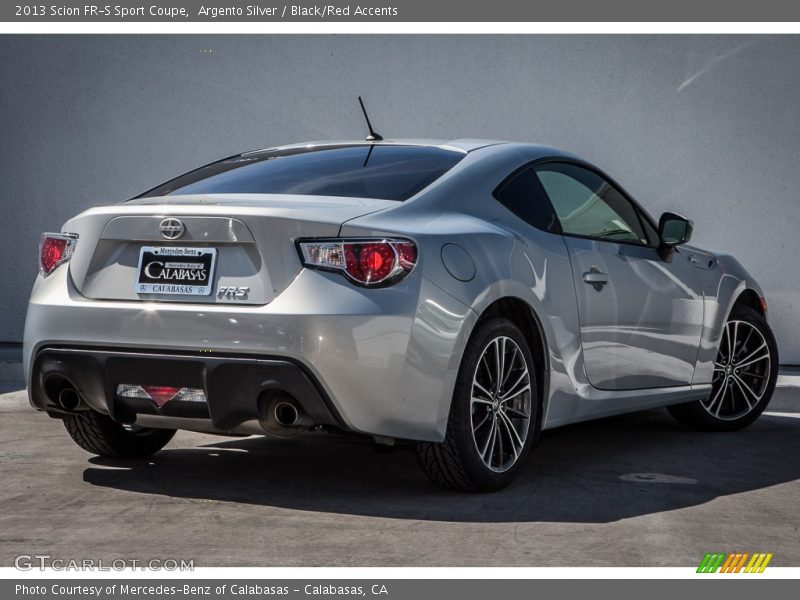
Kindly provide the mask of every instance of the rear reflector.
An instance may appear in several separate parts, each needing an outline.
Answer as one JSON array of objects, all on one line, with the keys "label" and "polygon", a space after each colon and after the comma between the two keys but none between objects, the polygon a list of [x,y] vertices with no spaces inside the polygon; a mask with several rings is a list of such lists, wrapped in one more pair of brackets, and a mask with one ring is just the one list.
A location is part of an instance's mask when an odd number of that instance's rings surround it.
[{"label": "rear reflector", "polygon": [[120,398],[133,398],[151,400],[160,408],[169,401],[197,402],[206,402],[206,395],[204,390],[195,388],[182,388],[170,386],[150,385],[120,384],[117,386],[116,395]]}]

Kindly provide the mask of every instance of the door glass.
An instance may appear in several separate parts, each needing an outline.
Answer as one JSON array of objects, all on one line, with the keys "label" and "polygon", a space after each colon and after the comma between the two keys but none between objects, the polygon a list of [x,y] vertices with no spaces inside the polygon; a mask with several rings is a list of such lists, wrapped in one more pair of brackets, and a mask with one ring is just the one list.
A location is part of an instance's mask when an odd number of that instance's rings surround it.
[{"label": "door glass", "polygon": [[564,234],[594,238],[606,241],[647,244],[647,237],[643,229],[635,207],[607,182],[593,172],[568,163],[545,163],[534,168],[549,197],[559,219]]}]

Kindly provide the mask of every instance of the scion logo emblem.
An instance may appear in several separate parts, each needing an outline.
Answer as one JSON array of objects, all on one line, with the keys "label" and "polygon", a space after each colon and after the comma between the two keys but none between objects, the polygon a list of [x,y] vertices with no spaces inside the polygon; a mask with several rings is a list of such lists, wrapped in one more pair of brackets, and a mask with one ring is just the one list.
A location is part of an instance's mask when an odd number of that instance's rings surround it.
[{"label": "scion logo emblem", "polygon": [[163,237],[169,240],[174,240],[180,238],[185,231],[185,226],[178,218],[166,218],[159,224],[159,229]]}]

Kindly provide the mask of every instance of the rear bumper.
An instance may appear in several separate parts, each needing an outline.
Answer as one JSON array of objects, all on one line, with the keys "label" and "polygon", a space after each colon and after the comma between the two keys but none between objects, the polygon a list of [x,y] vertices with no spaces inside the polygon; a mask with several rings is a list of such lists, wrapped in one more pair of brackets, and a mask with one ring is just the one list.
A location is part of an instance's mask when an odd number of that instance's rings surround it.
[{"label": "rear bumper", "polygon": [[[414,440],[440,441],[444,436],[457,371],[466,341],[476,319],[474,312],[416,272],[396,286],[373,291],[349,285],[337,274],[304,270],[272,303],[262,306],[215,305],[87,300],[74,288],[66,268],[60,267],[46,279],[38,278],[29,303],[25,329],[24,356],[26,378],[32,391],[41,368],[35,364],[43,349],[93,350],[88,370],[94,372],[93,381],[109,386],[108,374],[97,375],[116,361],[98,358],[98,353],[125,353],[133,355],[125,364],[136,365],[136,354],[160,356],[159,361],[145,361],[148,370],[156,363],[172,363],[163,357],[179,357],[174,364],[201,362],[208,378],[210,371],[235,372],[233,365],[246,361],[258,377],[268,378],[270,368],[283,378],[290,370],[304,375],[342,428],[366,434]],[[225,379],[237,395],[250,370]],[[225,425],[236,420],[235,411],[219,408],[217,421]],[[251,411],[256,404],[255,383],[244,391]],[[109,403],[110,392],[106,387],[95,394]],[[32,403],[41,409],[41,402],[31,391]],[[153,385],[170,385],[163,381],[147,381]],[[215,403],[228,402],[218,394]],[[209,358],[226,359],[218,364]]]},{"label": "rear bumper", "polygon": [[[297,364],[287,360],[226,356],[210,356],[69,348],[44,348],[37,352],[33,362],[29,398],[34,407],[51,412],[60,411],[54,392],[66,383],[75,388],[90,407],[123,423],[134,423],[140,414],[180,418],[209,419],[217,431],[231,431],[247,421],[268,421],[269,401],[279,394],[292,396],[313,425],[344,426],[316,382]],[[204,389],[207,397],[207,403],[171,401],[160,407],[150,401],[116,397],[117,385],[122,383],[149,383]]]}]

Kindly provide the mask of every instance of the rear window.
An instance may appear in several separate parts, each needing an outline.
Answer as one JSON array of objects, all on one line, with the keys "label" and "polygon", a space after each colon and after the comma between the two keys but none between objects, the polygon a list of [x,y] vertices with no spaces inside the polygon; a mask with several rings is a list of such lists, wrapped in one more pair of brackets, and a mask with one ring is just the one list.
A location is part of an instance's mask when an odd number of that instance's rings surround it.
[{"label": "rear window", "polygon": [[355,197],[404,201],[434,182],[461,160],[466,154],[435,147],[361,144],[342,146],[328,146],[264,151],[245,154],[215,162],[185,174],[144,193],[138,197],[196,194],[287,194]]}]

